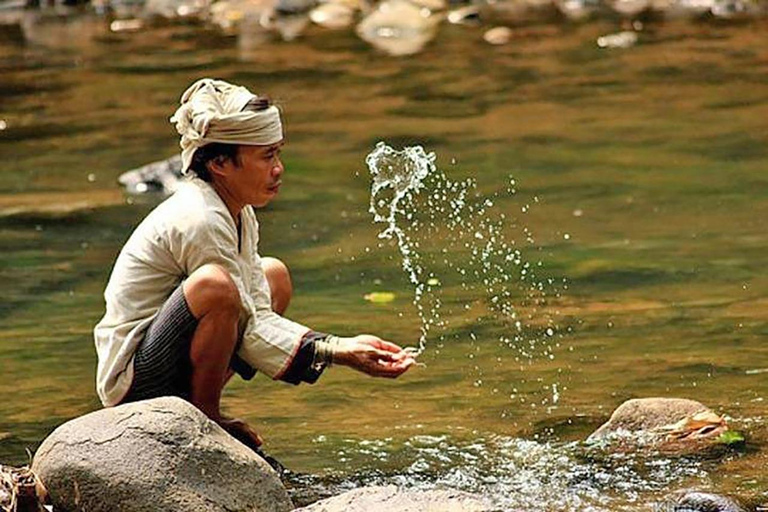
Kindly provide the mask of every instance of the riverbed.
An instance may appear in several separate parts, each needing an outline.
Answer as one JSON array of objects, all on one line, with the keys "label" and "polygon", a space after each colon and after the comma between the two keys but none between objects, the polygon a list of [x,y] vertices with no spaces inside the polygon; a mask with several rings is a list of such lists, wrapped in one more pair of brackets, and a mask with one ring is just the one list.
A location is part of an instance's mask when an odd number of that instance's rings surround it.
[{"label": "riverbed", "polygon": [[[162,197],[124,195],[115,181],[121,172],[173,155],[179,144],[169,120],[184,88],[201,76],[219,77],[267,94],[282,106],[287,127],[286,172],[279,199],[260,212],[262,254],[279,257],[292,268],[295,296],[287,316],[322,331],[344,334],[372,332],[407,346],[417,342],[421,327],[396,246],[380,241],[368,210],[370,181],[364,159],[380,140],[397,147],[420,145],[437,155],[437,166],[454,180],[474,178],[480,195],[494,196],[495,211],[504,214],[512,237],[524,227],[531,240],[518,240],[539,274],[558,286],[529,318],[532,331],[542,315],[553,322],[555,335],[526,351],[499,341],[513,326],[487,316],[483,299],[460,287],[445,291],[449,301],[471,307],[429,338],[419,366],[396,381],[371,379],[343,368],[331,368],[317,385],[293,387],[259,376],[251,383],[233,382],[225,392],[224,409],[252,423],[266,438],[266,450],[298,473],[292,493],[302,503],[360,484],[387,483],[423,488],[443,485],[487,494],[506,510],[642,510],[667,491],[692,487],[768,501],[768,274],[768,21],[735,24],[678,22],[652,25],[634,48],[601,50],[594,41],[618,28],[608,21],[532,28],[502,47],[485,44],[480,27],[446,25],[419,55],[399,59],[375,51],[350,32],[312,28],[296,41],[252,40],[225,35],[199,24],[163,24],[132,33],[114,33],[94,14],[39,20],[30,41],[0,40],[0,156],[5,167],[0,185],[0,317],[0,462],[20,465],[55,425],[100,407],[94,392],[95,355],[91,331],[103,312],[102,293],[116,254],[132,229]],[[602,464],[582,458],[577,444],[625,399],[650,396],[691,397],[726,415],[748,444],[718,461],[658,456]],[[372,292],[393,293],[391,303],[364,300]],[[508,194],[509,177],[514,177],[516,194]]]}]

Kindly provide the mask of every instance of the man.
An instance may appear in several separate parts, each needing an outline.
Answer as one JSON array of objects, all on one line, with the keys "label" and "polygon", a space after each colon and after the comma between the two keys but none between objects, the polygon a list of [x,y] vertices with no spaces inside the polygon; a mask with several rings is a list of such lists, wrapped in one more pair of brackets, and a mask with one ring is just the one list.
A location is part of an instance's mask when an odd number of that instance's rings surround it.
[{"label": "man", "polygon": [[244,88],[216,80],[202,79],[193,84],[181,97],[181,106],[171,119],[181,136],[183,172],[192,178],[171,197],[152,211],[138,226],[118,256],[105,292],[106,314],[93,331],[98,354],[97,391],[104,406],[169,395],[184,397],[233,435],[255,449],[263,442],[257,433],[240,420],[223,417],[219,408],[222,389],[235,372],[250,380],[257,370],[275,379],[297,384],[301,382],[314,383],[330,364],[345,365],[377,377],[398,377],[415,362],[401,347],[370,335],[341,338],[320,333],[281,316],[291,300],[292,288],[287,266],[273,258],[261,258],[257,252],[258,224],[253,208],[266,206],[278,193],[284,169],[280,159],[283,135],[279,109],[263,98],[257,97]]}]

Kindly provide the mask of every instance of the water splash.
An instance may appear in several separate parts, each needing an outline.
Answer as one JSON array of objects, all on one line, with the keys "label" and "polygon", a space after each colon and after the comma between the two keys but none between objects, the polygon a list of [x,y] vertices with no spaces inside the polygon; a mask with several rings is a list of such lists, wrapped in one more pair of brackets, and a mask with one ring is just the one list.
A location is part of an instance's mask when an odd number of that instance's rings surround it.
[{"label": "water splash", "polygon": [[[467,326],[471,340],[477,339],[472,326],[482,328],[483,324],[502,322],[505,327],[499,341],[516,348],[524,357],[533,358],[536,353],[542,353],[551,359],[558,328],[550,317],[537,315],[538,307],[544,304],[548,295],[559,294],[552,279],[540,279],[538,273],[542,263],[529,260],[525,253],[533,249],[534,239],[528,228],[496,210],[494,200],[505,199],[517,193],[515,179],[510,179],[502,193],[485,196],[479,193],[477,183],[470,178],[459,181],[450,180],[436,165],[436,155],[418,146],[396,150],[380,142],[365,160],[372,177],[370,210],[375,222],[385,224],[378,238],[395,240],[402,259],[402,266],[414,290],[414,303],[421,321],[421,332],[417,353],[422,353],[433,328],[446,328],[449,320]],[[531,206],[525,203],[520,209],[523,216]],[[445,308],[448,303],[452,309],[446,314]],[[456,296],[468,299],[456,302]]]},{"label": "water splash", "polygon": [[326,459],[344,460],[346,466],[356,468],[352,474],[346,470],[332,471],[305,484],[315,490],[326,486],[323,495],[334,495],[357,486],[396,485],[403,488],[423,490],[438,488],[458,489],[487,497],[498,510],[542,512],[554,510],[573,512],[597,512],[651,510],[654,502],[672,490],[691,486],[708,487],[711,482],[709,474],[712,465],[701,459],[672,457],[657,453],[611,453],[594,450],[580,442],[542,442],[494,434],[480,435],[459,430],[452,434],[414,435],[404,440],[391,438],[371,439],[353,439],[323,438],[318,447],[327,452]]}]

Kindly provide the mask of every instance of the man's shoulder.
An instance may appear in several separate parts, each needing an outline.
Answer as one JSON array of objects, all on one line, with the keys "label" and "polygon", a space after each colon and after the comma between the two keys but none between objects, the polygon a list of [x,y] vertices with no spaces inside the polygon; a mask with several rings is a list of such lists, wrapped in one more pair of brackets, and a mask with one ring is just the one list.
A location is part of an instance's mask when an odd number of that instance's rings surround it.
[{"label": "man's shoulder", "polygon": [[193,179],[182,184],[177,191],[156,209],[160,214],[174,217],[180,220],[197,221],[203,222],[217,218],[227,212],[226,207],[210,185],[200,179]]},{"label": "man's shoulder", "polygon": [[171,196],[153,210],[144,220],[141,227],[148,229],[162,236],[163,232],[167,234],[184,233],[188,235],[199,234],[216,226],[226,229],[228,214],[225,206],[216,193],[207,183],[195,179],[185,183]]}]

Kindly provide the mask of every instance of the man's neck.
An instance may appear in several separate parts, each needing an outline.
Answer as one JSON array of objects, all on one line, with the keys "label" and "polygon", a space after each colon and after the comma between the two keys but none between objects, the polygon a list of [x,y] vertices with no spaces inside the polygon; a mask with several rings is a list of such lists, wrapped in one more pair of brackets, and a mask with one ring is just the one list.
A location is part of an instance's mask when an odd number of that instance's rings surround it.
[{"label": "man's neck", "polygon": [[226,205],[229,212],[237,227],[239,227],[240,223],[240,213],[245,205],[237,199],[234,195],[232,195],[224,184],[215,180],[212,183],[213,188]]}]

